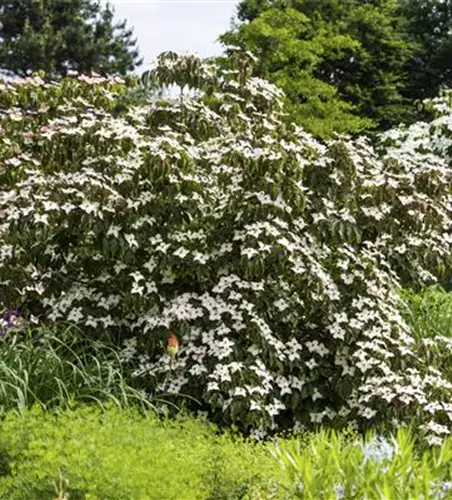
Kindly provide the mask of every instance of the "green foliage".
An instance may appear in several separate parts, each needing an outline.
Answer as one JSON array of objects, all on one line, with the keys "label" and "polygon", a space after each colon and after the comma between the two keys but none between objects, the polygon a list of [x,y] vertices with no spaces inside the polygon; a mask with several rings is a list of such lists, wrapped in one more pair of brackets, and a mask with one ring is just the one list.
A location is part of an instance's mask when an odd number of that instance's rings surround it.
[{"label": "green foliage", "polygon": [[150,98],[156,100],[162,97],[165,89],[161,86],[152,81],[149,71],[145,71],[138,77],[129,77],[126,79],[127,91],[125,98],[129,106],[134,105],[138,106],[147,104]]},{"label": "green foliage", "polygon": [[309,437],[303,441],[297,440],[281,443],[274,449],[273,454],[280,464],[286,482],[290,484],[290,498],[313,499],[387,499],[396,500],[415,499],[452,498],[452,484],[450,480],[452,471],[452,439],[446,438],[437,449],[425,449],[419,448],[412,434],[406,429],[401,428],[394,437],[387,439],[370,434],[362,441],[351,435],[322,431]]},{"label": "green foliage", "polygon": [[404,314],[411,330],[417,339],[421,339],[426,338],[433,339],[438,336],[452,338],[452,293],[448,293],[439,287],[428,287],[417,293],[408,289],[403,291],[401,295],[404,303]]},{"label": "green foliage", "polygon": [[20,416],[9,414],[3,422],[1,430],[3,455],[10,472],[0,476],[0,497],[12,500],[54,498],[59,494],[59,498],[81,499],[124,500],[143,498],[161,500],[226,500],[283,498],[276,487],[277,469],[265,445],[247,442],[229,435],[218,435],[213,428],[199,421],[180,417],[171,421],[159,421],[150,413],[144,416],[135,411],[113,408],[104,411],[91,407],[55,413],[35,409]]},{"label": "green foliage", "polygon": [[270,80],[282,88],[288,96],[290,116],[310,132],[319,137],[331,137],[334,132],[345,133],[354,133],[379,126],[384,128],[410,119],[414,111],[403,95],[408,79],[406,67],[418,47],[406,29],[406,20],[399,14],[397,2],[393,0],[381,0],[370,2],[358,2],[354,0],[285,0],[274,2],[263,2],[252,0],[244,0],[239,5],[238,16],[243,23],[221,37],[223,43],[237,45],[252,51],[258,59],[254,69],[256,75]]},{"label": "green foliage", "polygon": [[[4,108],[0,154],[0,312],[21,308],[25,319],[49,323],[68,320],[94,337],[103,330],[125,342],[122,359],[147,393],[162,394],[178,407],[183,400],[191,409],[207,411],[213,420],[261,436],[280,429],[312,427],[318,424],[369,426],[382,420],[418,418],[419,424],[444,423],[452,419],[451,392],[439,373],[431,374],[424,358],[415,349],[406,323],[401,319],[396,289],[402,284],[421,284],[434,280],[451,262],[452,242],[448,236],[452,208],[450,170],[408,157],[401,160],[379,158],[367,140],[319,142],[298,127],[283,121],[282,91],[265,81],[250,76],[249,54],[233,51],[227,69],[172,53],[164,54],[150,77],[160,85],[178,84],[183,90],[178,98],[134,106],[126,99],[127,87],[117,79],[82,76],[51,84],[35,78],[5,84],[0,89],[0,102]],[[168,356],[167,342],[174,334],[179,345],[177,356]]]},{"label": "green foliage", "polygon": [[287,109],[291,120],[295,120],[308,131],[319,137],[327,138],[332,136],[333,132],[344,133],[359,132],[374,125],[372,120],[358,117],[354,112],[354,106],[341,98],[335,85],[330,81],[319,78],[318,74],[325,58],[336,60],[351,56],[355,51],[358,44],[349,37],[334,33],[328,24],[316,25],[304,14],[292,8],[284,9],[272,8],[266,10],[249,24],[243,24],[237,32],[225,34],[222,38],[223,43],[243,46],[254,53],[257,58],[254,70],[257,75],[271,81],[283,89],[287,97]]},{"label": "green foliage", "polygon": [[132,37],[132,30],[126,27],[126,21],[114,24],[112,7],[95,0],[0,0],[0,67],[22,76],[38,70],[43,70],[52,77],[64,75],[69,71],[77,71],[83,73],[91,71],[124,75],[140,64],[136,47],[136,41]]},{"label": "green foliage", "polygon": [[214,427],[201,420],[180,416],[170,421],[157,419],[153,413],[140,414],[136,410],[87,406],[72,410],[45,412],[39,407],[21,414],[10,413],[2,420],[0,450],[0,497],[13,500],[53,498],[119,500],[143,498],[161,500],[225,500],[362,499],[448,499],[452,493],[452,438],[446,437],[433,448],[425,447],[406,427],[387,437],[370,432],[364,438],[354,431],[348,430],[338,433],[324,430],[270,443],[256,443],[236,437],[228,433],[219,434]]},{"label": "green foliage", "polygon": [[418,43],[418,49],[409,64],[409,79],[406,94],[410,99],[422,99],[434,97],[441,88],[450,88],[452,84],[452,64],[450,56],[452,45],[452,4],[450,0],[399,0],[400,10],[408,22],[407,27],[409,33]]},{"label": "green foliage", "polygon": [[37,328],[32,330],[12,331],[0,338],[0,413],[13,409],[21,411],[38,404],[45,408],[56,406],[63,408],[73,403],[88,402],[104,403],[109,401],[121,406],[136,404],[146,407],[150,405],[146,395],[132,388],[130,376],[124,373],[124,363],[120,358],[118,350],[105,339],[100,341],[88,338],[74,328],[58,329]]}]

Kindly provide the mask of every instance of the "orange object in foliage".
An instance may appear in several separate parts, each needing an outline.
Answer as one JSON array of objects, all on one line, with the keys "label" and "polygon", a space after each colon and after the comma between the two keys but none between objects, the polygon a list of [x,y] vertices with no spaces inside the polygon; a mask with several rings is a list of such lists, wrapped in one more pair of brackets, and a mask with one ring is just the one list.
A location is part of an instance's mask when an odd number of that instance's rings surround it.
[{"label": "orange object in foliage", "polygon": [[173,357],[177,354],[179,347],[179,341],[176,335],[172,332],[170,332],[170,334],[168,338],[167,349],[168,353]]}]

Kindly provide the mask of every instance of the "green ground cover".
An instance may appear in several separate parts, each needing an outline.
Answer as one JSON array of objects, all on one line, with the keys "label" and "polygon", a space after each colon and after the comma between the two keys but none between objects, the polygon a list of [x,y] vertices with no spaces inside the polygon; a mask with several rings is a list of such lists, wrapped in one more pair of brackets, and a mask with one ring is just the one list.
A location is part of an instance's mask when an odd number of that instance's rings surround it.
[{"label": "green ground cover", "polygon": [[400,429],[395,436],[379,437],[371,433],[364,439],[353,431],[333,432],[321,431],[264,443],[248,441],[231,434],[220,432],[204,420],[181,416],[173,420],[158,419],[153,412],[140,413],[132,409],[121,409],[111,406],[102,410],[99,406],[84,406],[71,410],[45,411],[38,408],[18,414],[11,412],[2,423],[0,454],[0,497],[13,500],[70,499],[134,500],[145,499],[165,500],[236,499],[387,499],[391,500],[452,498],[452,439],[446,437],[441,446],[426,449],[405,429]]}]

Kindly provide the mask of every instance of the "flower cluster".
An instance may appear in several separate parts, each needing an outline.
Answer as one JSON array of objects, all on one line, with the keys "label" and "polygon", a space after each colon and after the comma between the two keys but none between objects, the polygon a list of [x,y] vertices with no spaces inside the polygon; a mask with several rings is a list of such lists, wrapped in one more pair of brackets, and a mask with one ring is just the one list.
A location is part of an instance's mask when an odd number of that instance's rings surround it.
[{"label": "flower cluster", "polygon": [[0,319],[0,337],[2,337],[9,331],[19,328],[23,324],[21,316],[20,309],[16,308],[15,310],[7,310]]},{"label": "flower cluster", "polygon": [[[197,401],[219,422],[234,423],[258,437],[281,427],[303,428],[321,423],[366,425],[381,418],[402,418],[416,414],[432,425],[451,425],[451,384],[423,363],[399,311],[397,288],[404,283],[424,283],[434,279],[451,258],[451,173],[444,165],[411,159],[380,158],[366,139],[321,144],[296,126],[288,127],[283,118],[281,92],[267,82],[250,77],[240,56],[229,70],[207,65],[193,56],[162,55],[153,75],[157,81],[196,89],[192,95],[135,106],[122,99],[127,90],[121,82],[99,78],[68,78],[57,84],[26,81],[4,84],[0,91],[0,104],[7,109],[1,121],[0,152],[0,310],[17,304],[43,321],[69,321],[87,330],[110,329],[120,333],[125,340],[124,356],[148,388]],[[176,334],[179,348],[166,352],[169,331]]]},{"label": "flower cluster", "polygon": [[369,461],[375,462],[379,464],[384,463],[387,461],[392,461],[395,454],[397,454],[397,442],[391,442],[387,439],[381,436],[377,436],[372,440],[368,442],[362,444],[364,456],[363,462],[364,464]]}]

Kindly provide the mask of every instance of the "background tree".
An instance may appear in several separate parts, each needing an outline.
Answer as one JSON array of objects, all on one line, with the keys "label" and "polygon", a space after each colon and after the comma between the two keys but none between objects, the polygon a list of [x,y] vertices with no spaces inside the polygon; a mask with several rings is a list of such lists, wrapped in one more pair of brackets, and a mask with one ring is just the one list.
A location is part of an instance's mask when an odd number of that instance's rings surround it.
[{"label": "background tree", "polygon": [[407,27],[411,36],[417,40],[419,48],[409,67],[410,78],[406,94],[412,99],[430,98],[436,95],[441,87],[452,87],[452,2],[448,0],[399,0],[401,12],[408,21]]},{"label": "background tree", "polygon": [[384,128],[411,118],[412,110],[408,98],[403,95],[408,81],[407,66],[419,46],[407,30],[407,22],[401,13],[396,0],[277,0],[273,2],[266,0],[243,0],[238,9],[239,24],[220,38],[225,44],[234,43],[254,51],[259,59],[255,69],[256,74],[274,82],[285,91],[292,105],[293,117],[307,129],[317,135],[327,136],[334,132],[354,132],[379,125]]},{"label": "background tree", "polygon": [[285,91],[288,98],[287,107],[291,118],[295,117],[309,131],[320,137],[329,137],[334,131],[343,133],[360,131],[373,126],[372,120],[358,117],[354,112],[355,108],[340,97],[336,86],[331,82],[319,77],[324,59],[332,61],[350,57],[356,51],[357,43],[347,36],[334,33],[331,25],[320,20],[314,23],[304,14],[295,9],[275,7],[265,10],[250,22],[239,25],[237,29],[222,36],[222,41],[228,45],[238,45],[252,51],[257,57],[255,68],[256,75],[269,79]]},{"label": "background tree", "polygon": [[126,27],[126,22],[113,23],[113,11],[110,5],[102,6],[98,0],[0,0],[0,68],[9,70],[16,74],[23,75],[38,70],[43,70],[51,76],[64,75],[70,70],[85,72],[118,73],[123,75],[132,70],[141,63],[136,46],[136,40],[132,38],[132,30]]}]

